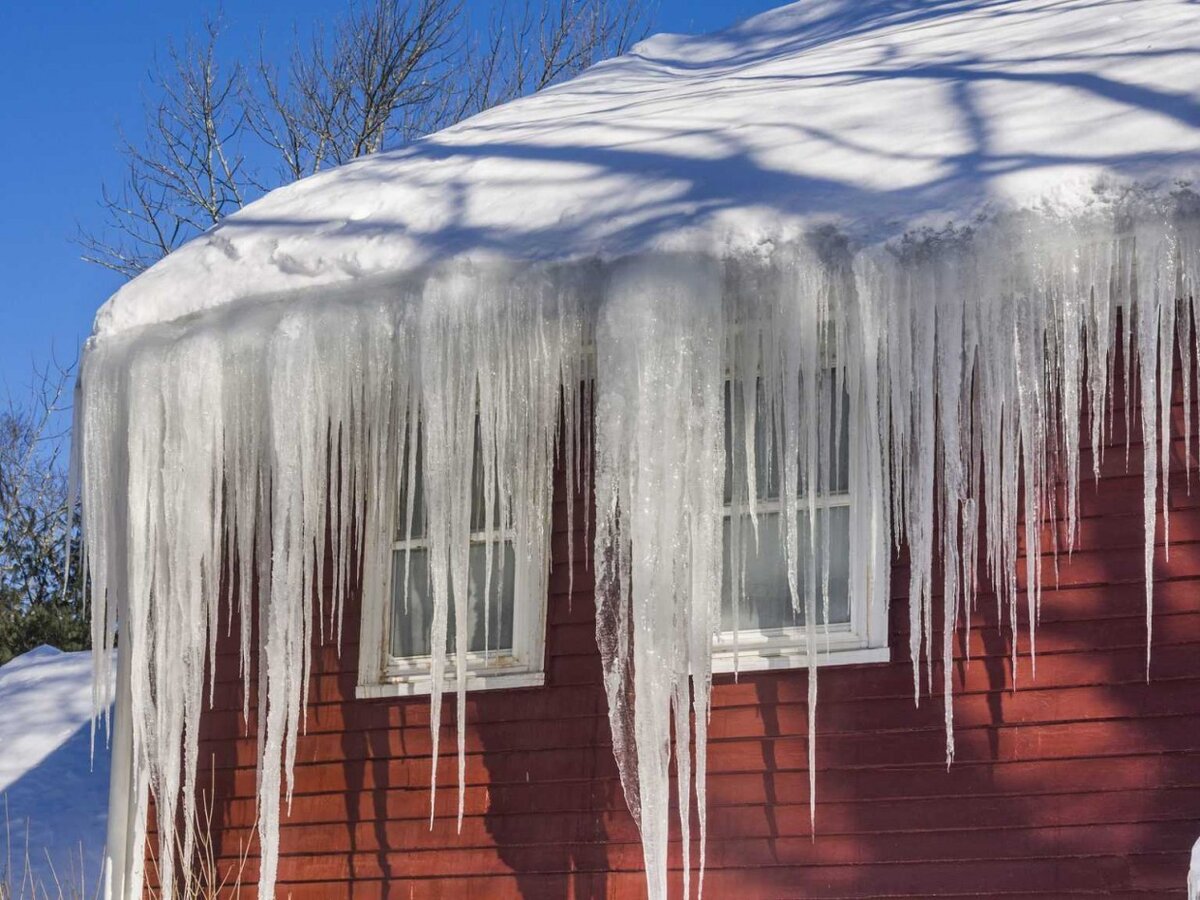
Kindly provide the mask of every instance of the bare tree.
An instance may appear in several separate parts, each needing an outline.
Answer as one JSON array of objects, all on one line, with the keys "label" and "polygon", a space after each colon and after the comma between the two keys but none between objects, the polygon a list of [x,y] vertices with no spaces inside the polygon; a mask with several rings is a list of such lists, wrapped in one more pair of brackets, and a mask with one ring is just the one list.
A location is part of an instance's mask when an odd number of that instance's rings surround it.
[{"label": "bare tree", "polygon": [[488,108],[570,77],[602,58],[621,53],[647,32],[651,7],[636,0],[523,0],[503,1],[482,34],[473,35],[461,0],[355,0],[329,32],[319,28],[308,42],[298,42],[282,70],[262,52],[254,66],[219,66],[220,24],[208,22],[201,41],[170,49],[168,66],[155,68],[150,81],[158,100],[147,109],[147,135],[142,144],[122,143],[127,175],[117,190],[102,190],[103,229],[79,235],[85,259],[130,278],[271,187],[412,140]]},{"label": "bare tree", "polygon": [[506,3],[493,14],[487,31],[468,51],[457,117],[461,118],[542,89],[577,74],[598,61],[624,53],[647,33],[653,17],[654,4],[635,0],[520,0],[511,7]]},{"label": "bare tree", "polygon": [[387,143],[407,141],[426,132],[431,123],[428,114],[445,83],[439,76],[449,67],[457,49],[462,13],[462,0],[378,0],[373,6],[355,5],[329,38],[319,29],[308,45],[294,49],[287,72],[282,74],[263,57],[258,64],[256,84],[247,85],[242,100],[256,134],[278,157],[283,178],[290,180],[379,151]]},{"label": "bare tree", "polygon": [[40,643],[53,643],[63,649],[78,649],[86,644],[87,627],[78,577],[64,584],[66,555],[73,542],[77,520],[68,495],[64,456],[67,448],[66,412],[72,368],[50,365],[35,373],[34,382],[27,395],[7,397],[0,411],[0,662]]},{"label": "bare tree", "polygon": [[181,48],[169,47],[167,67],[157,63],[151,74],[151,88],[159,95],[156,103],[147,109],[147,136],[140,145],[123,138],[122,148],[127,174],[117,189],[102,188],[102,204],[107,220],[107,231],[116,235],[115,240],[104,235],[83,234],[84,259],[131,278],[243,204],[258,187],[245,170],[245,157],[241,151],[247,118],[238,93],[245,76],[238,63],[223,71],[218,61],[219,22],[208,21],[201,42],[190,40]]}]

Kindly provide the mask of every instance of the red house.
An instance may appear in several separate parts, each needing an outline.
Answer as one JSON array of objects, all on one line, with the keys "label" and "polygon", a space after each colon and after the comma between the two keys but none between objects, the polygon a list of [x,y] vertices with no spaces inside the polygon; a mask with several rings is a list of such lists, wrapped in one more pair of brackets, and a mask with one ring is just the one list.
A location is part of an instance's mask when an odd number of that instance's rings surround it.
[{"label": "red house", "polygon": [[1188,0],[856,4],[799,2],[707,37],[657,36],[574,80],[432,136],[272,192],[132,281],[101,310],[81,368],[77,451],[97,647],[119,647],[107,887],[110,896],[485,897],[903,897],[1179,896],[1200,829],[1200,505],[1197,432],[1200,244],[1200,16]]}]

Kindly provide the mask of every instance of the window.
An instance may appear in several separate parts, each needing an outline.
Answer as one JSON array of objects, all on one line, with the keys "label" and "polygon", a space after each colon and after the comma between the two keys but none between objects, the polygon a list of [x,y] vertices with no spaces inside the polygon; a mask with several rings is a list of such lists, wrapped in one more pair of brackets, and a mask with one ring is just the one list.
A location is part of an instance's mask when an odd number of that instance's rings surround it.
[{"label": "window", "polygon": [[[714,643],[714,672],[729,672],[807,666],[804,597],[810,591],[816,602],[820,664],[886,661],[886,607],[878,579],[871,577],[871,553],[860,553],[854,563],[861,571],[851,571],[851,534],[855,516],[869,511],[857,509],[851,483],[852,404],[832,373],[821,385],[821,402],[829,404],[833,433],[822,437],[818,455],[817,482],[813,496],[803,474],[806,467],[798,460],[799,482],[783,496],[776,411],[767,408],[760,385],[755,389],[754,484],[757,528],[750,513],[743,394],[740,384],[726,382],[726,445],[724,557],[720,629]],[[793,608],[785,547],[788,516],[794,517],[797,545],[801,550],[794,575],[802,601],[799,612]]]},{"label": "window", "polygon": [[[543,660],[546,587],[544,553],[533,553],[524,566],[520,565],[514,543],[515,536],[508,523],[498,521],[496,496],[487,504],[478,430],[472,476],[471,534],[468,555],[468,690],[535,686],[544,683]],[[429,693],[431,685],[433,594],[423,481],[421,438],[418,432],[411,501],[407,489],[401,488],[396,506],[396,526],[391,548],[391,576],[381,614],[384,624],[380,634],[372,636],[381,648],[372,679],[367,668],[360,672],[359,696],[390,696]],[[455,598],[451,589],[447,634],[447,688],[454,688]],[[364,635],[369,614],[364,608]],[[409,465],[406,451],[402,466]]]},{"label": "window", "polygon": [[[887,576],[890,566],[881,472],[868,470],[868,462],[881,456],[865,443],[878,438],[874,429],[854,427],[859,410],[831,376],[823,386],[837,433],[826,440],[812,493],[802,476],[785,492],[780,462],[785,449],[777,439],[780,412],[764,402],[762,390],[755,390],[754,493],[757,529],[750,516],[741,391],[726,383],[726,450],[723,582],[719,632],[714,639],[714,673],[807,666],[804,613],[793,611],[785,551],[787,523],[794,516],[798,545],[815,547],[815,552],[802,554],[794,576],[816,596],[821,665],[887,661]],[[488,499],[478,432],[474,460],[468,578],[468,690],[543,685],[548,546],[523,548],[511,523],[498,520],[495,494]],[[401,472],[414,471],[412,498],[402,489],[394,500],[394,532],[375,558],[388,561],[364,592],[358,697],[419,695],[430,691],[432,592],[420,434],[411,461],[407,448],[396,463]],[[454,604],[450,599],[447,650],[454,650]],[[446,688],[454,689],[453,656],[448,659]],[[546,509],[545,540],[548,544],[550,509]],[[816,533],[808,534],[810,508]],[[867,546],[851,545],[862,536]],[[735,608],[735,587],[742,600]]]}]

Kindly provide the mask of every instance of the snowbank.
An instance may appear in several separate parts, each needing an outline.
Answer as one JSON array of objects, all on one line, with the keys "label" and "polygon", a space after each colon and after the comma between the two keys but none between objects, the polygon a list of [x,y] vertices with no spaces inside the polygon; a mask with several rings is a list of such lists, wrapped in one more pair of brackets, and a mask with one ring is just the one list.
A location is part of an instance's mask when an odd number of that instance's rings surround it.
[{"label": "snowbank", "polygon": [[[47,856],[59,878],[79,884],[80,850],[90,894],[98,876],[105,840],[108,803],[109,754],[102,734],[97,735],[94,765],[91,758],[92,664],[90,652],[66,653],[43,645],[0,667],[0,802],[0,829],[4,826],[4,802],[10,823],[14,872],[9,875],[18,884],[25,868],[20,861],[27,840],[33,872],[46,884],[55,884]],[[6,836],[0,831],[0,850],[5,850]]]},{"label": "snowbank", "polygon": [[956,0],[874,2],[823,0],[791,4],[712,36],[660,35],[554,89],[486,113],[414,145],[362,160],[275,191],[227,220],[119,291],[96,318],[100,335],[172,319],[240,299],[419,269],[451,258],[545,260],[611,257],[652,249],[739,251],[834,223],[860,242],[886,241],[920,225],[964,224],[995,209],[1052,208],[1060,212],[1108,204],[1134,182],[1154,192],[1200,176],[1200,15],[1189,0],[1068,1]]}]

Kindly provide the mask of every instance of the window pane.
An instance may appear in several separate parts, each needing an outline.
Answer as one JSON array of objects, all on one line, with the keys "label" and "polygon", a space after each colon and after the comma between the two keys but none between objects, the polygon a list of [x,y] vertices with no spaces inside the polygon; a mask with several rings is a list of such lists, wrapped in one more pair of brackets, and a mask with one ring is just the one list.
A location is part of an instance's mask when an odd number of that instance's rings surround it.
[{"label": "window pane", "polygon": [[[423,444],[422,429],[418,427],[416,444],[411,531],[409,531],[408,510],[409,497],[408,468],[410,462],[406,445],[399,474],[400,483],[397,510],[397,540],[404,541],[424,538],[426,531],[423,474]],[[471,518],[471,533],[483,532],[498,527],[503,528],[508,527],[508,521],[498,521],[500,493],[498,484],[493,484],[490,501],[485,504],[485,474],[479,421],[476,417],[472,477]]]},{"label": "window pane", "polygon": [[[474,456],[472,474],[471,525],[472,533],[486,532],[499,528],[507,528],[510,524],[509,519],[501,517],[500,500],[500,485],[493,471],[490,495],[485,480],[486,475],[482,441],[477,417]],[[495,458],[491,460],[494,468]]]},{"label": "window pane", "polygon": [[[493,651],[511,652],[513,644],[514,581],[515,559],[511,542],[497,545],[471,544],[469,567],[469,649],[473,652]],[[403,550],[394,551],[393,599],[391,655],[399,658],[429,656],[431,651],[431,633],[433,606],[427,551],[423,549]],[[485,637],[484,607],[485,561],[490,551],[492,560],[489,634]],[[455,611],[452,595],[448,618],[447,650],[454,650]],[[405,582],[406,557],[408,569],[407,590],[407,611],[405,605]]]},{"label": "window pane", "polygon": [[[753,528],[747,516],[743,529],[745,572],[745,594],[740,605],[738,627],[742,630],[767,630],[804,625],[804,611],[793,612],[790,596],[780,514],[759,515],[758,541],[756,549]],[[818,621],[824,623],[825,594],[822,582],[824,532],[828,531],[829,547],[828,595],[831,624],[847,624],[850,620],[848,580],[849,558],[849,509],[843,505],[818,511],[817,518],[818,527],[816,573]],[[724,527],[724,579],[722,595],[721,631],[732,631],[734,627],[732,598],[731,543],[734,530],[731,520],[727,518]],[[797,567],[797,580],[802,605],[808,568],[803,559],[809,540],[806,514],[800,514],[799,539],[802,559]]]},{"label": "window pane", "polygon": [[[825,446],[818,454],[818,467],[821,486],[831,493],[846,493],[849,489],[849,401],[844,389],[839,386],[835,392],[835,379],[832,374],[823,383],[822,389],[829,407],[829,421],[838,423],[832,446]],[[732,503],[735,485],[742,486],[746,477],[745,428],[745,408],[741,383],[725,382],[725,438],[726,460],[724,498],[726,505]],[[776,431],[769,406],[765,403],[761,381],[754,396],[756,405],[754,453],[755,457],[756,497],[761,500],[777,499],[779,494],[780,469],[775,437]],[[797,494],[803,496],[807,491],[805,462],[799,460],[800,483]],[[831,459],[835,461],[833,472],[828,472]]]},{"label": "window pane", "polygon": [[830,493],[845,493],[849,491],[849,398],[843,383],[838,388],[839,396],[834,391],[832,383],[828,383],[827,392],[829,396],[830,420],[838,423],[833,439],[835,443],[821,459],[821,469],[823,473],[830,459],[834,461],[834,469],[828,479]]},{"label": "window pane", "polygon": [[[732,502],[734,484],[744,485],[746,476],[745,407],[741,385],[725,381],[725,446],[726,456],[724,500],[727,505]],[[755,458],[756,498],[765,499],[777,497],[779,490],[778,467],[773,438],[774,430],[762,394],[760,383],[755,398],[756,405],[754,454]]]},{"label": "window pane", "polygon": [[411,527],[409,532],[409,486],[410,446],[406,441],[399,474],[399,494],[397,506],[397,540],[408,540],[422,538],[425,534],[425,512],[423,478],[423,442],[420,427],[417,434],[413,483],[413,505]]}]

